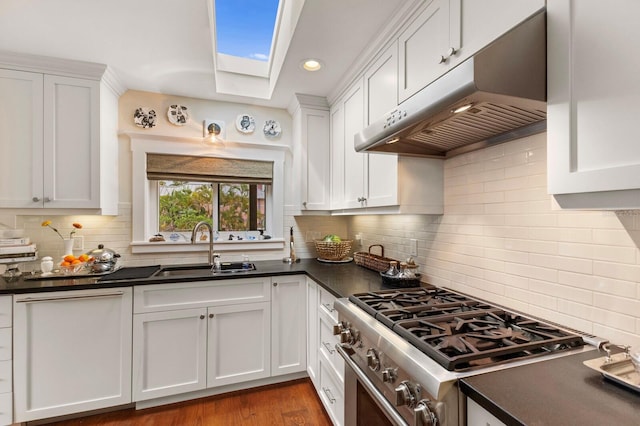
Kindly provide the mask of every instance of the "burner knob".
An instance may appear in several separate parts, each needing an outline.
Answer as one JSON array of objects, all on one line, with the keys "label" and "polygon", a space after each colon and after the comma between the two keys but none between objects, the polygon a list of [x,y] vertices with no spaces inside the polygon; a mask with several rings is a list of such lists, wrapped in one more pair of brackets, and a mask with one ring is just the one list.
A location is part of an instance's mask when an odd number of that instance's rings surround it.
[{"label": "burner knob", "polygon": [[340,333],[340,343],[343,344],[351,344],[352,337],[350,329],[343,329]]},{"label": "burner knob", "polygon": [[378,371],[380,368],[380,361],[378,356],[375,350],[371,348],[367,350],[367,364],[369,368],[373,371]]},{"label": "burner knob", "polygon": [[382,378],[383,382],[390,383],[394,382],[396,380],[397,376],[396,370],[390,367],[386,368],[382,371]]},{"label": "burner knob", "polygon": [[414,409],[415,424],[421,426],[438,426],[438,419],[436,415],[432,410],[430,406],[430,402],[426,400],[421,400]]},{"label": "burner knob", "polygon": [[337,324],[333,325],[333,335],[340,335],[343,330],[345,329],[345,325],[342,321]]},{"label": "burner knob", "polygon": [[416,402],[416,398],[414,394],[408,381],[403,381],[395,388],[396,400],[396,406],[401,406],[405,405],[410,408],[414,407]]}]

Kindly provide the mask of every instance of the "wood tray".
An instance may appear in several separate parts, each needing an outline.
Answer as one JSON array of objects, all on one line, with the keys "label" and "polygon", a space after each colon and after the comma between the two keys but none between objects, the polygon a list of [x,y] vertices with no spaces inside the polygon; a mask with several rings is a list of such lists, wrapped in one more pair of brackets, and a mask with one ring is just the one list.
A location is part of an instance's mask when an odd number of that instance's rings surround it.
[{"label": "wood tray", "polygon": [[[368,252],[358,252],[354,253],[353,257],[356,264],[375,271],[380,272],[384,272],[388,270],[390,266],[390,261],[397,261],[399,265],[400,262],[394,259],[384,257],[384,246],[378,244],[368,246]],[[381,255],[376,255],[371,253],[371,249],[374,247],[380,247]]]}]

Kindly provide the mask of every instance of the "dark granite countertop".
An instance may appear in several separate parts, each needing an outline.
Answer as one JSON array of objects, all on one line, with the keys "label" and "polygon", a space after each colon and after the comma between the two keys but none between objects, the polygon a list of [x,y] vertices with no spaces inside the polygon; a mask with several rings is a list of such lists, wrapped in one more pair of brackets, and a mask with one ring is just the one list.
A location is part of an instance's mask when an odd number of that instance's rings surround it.
[{"label": "dark granite countertop", "polygon": [[576,426],[595,425],[640,426],[640,394],[604,378],[600,373],[584,365],[583,361],[604,356],[604,353],[594,350],[573,355],[461,379],[460,386],[463,392],[496,417],[508,425],[524,425],[535,426],[549,425]]},{"label": "dark granite countertop", "polygon": [[186,281],[195,281],[229,279],[240,279],[250,277],[259,277],[279,275],[306,274],[311,278],[337,297],[345,297],[354,293],[379,290],[385,288],[378,273],[357,265],[353,262],[347,263],[323,263],[313,259],[302,259],[299,263],[288,264],[279,260],[267,261],[255,261],[257,270],[233,274],[218,274],[207,276],[191,276],[171,277],[155,276],[148,278],[144,278],[120,280],[109,280],[109,275],[100,275],[89,277],[77,277],[46,279],[23,279],[10,283],[0,280],[0,294],[12,294],[38,292],[106,288],[167,283]]},{"label": "dark granite countertop", "polygon": [[[604,379],[599,373],[583,365],[584,360],[604,356],[596,350],[466,378],[461,379],[460,386],[463,391],[495,416],[508,425],[593,425],[597,424],[626,425],[640,425],[640,394]],[[118,287],[207,280],[234,279],[280,275],[306,274],[336,297],[346,297],[351,294],[385,289],[379,274],[352,263],[322,263],[314,259],[303,259],[297,264],[288,264],[278,260],[268,261],[256,261],[256,270],[234,274],[219,274],[210,276],[156,277],[110,281],[107,274],[100,283],[97,277],[39,280],[30,279],[9,283],[0,280],[0,294],[9,294]]]}]

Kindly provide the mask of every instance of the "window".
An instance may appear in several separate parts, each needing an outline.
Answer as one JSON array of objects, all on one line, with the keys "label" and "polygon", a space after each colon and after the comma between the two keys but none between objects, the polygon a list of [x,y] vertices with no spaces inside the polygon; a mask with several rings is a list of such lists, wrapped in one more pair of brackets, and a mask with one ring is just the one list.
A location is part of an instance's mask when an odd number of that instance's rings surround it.
[{"label": "window", "polygon": [[[128,133],[131,141],[132,161],[131,173],[132,177],[132,238],[131,247],[132,253],[162,253],[197,252],[205,250],[204,244],[191,244],[190,235],[191,230],[165,233],[165,242],[157,242],[152,239],[160,228],[159,221],[159,181],[172,182],[189,182],[198,185],[188,189],[195,192],[197,186],[208,185],[211,189],[210,195],[215,201],[223,185],[243,184],[256,185],[256,208],[264,202],[264,234],[272,238],[259,239],[259,231],[220,231],[216,249],[219,253],[258,250],[281,250],[285,247],[284,232],[284,194],[285,154],[290,148],[284,144],[258,144],[240,141],[228,144],[215,150],[193,138],[170,137],[150,134]],[[219,219],[212,206],[217,205],[217,200],[211,206],[209,221]],[[243,237],[242,241],[228,241],[229,233]]]},{"label": "window", "polygon": [[206,221],[214,223],[214,227],[217,231],[240,232],[266,230],[266,213],[268,185],[264,184],[229,183],[217,183],[159,180],[157,184],[158,208],[158,233],[190,232],[199,221]]}]

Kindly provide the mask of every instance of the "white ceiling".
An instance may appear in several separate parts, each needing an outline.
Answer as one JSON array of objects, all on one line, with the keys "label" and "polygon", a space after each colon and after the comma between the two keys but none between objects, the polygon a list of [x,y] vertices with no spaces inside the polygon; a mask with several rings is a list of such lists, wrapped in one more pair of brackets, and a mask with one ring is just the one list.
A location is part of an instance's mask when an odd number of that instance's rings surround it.
[{"label": "white ceiling", "polygon": [[[407,0],[306,0],[272,99],[267,101],[243,97],[216,94],[213,67],[211,34],[206,0],[0,0],[0,50],[103,63],[109,66],[127,89],[146,91],[198,98],[223,100],[285,108],[294,93],[301,93],[326,96],[336,89],[343,75],[350,70],[354,61]],[[302,71],[299,67],[300,60],[308,57],[320,58],[326,65],[322,70],[314,73]]]}]

